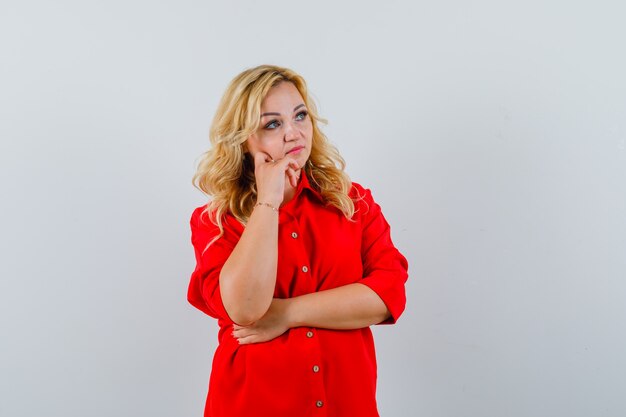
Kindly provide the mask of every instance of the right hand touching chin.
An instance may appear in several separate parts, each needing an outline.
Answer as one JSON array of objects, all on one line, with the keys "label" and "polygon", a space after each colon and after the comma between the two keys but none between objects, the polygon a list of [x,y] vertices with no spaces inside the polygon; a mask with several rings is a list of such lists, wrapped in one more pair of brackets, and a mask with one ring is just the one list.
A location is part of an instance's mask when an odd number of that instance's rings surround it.
[{"label": "right hand touching chin", "polygon": [[255,175],[257,188],[257,201],[272,204],[276,207],[280,206],[284,198],[286,178],[287,178],[293,187],[297,187],[298,176],[296,171],[300,169],[299,165],[293,158],[286,156],[278,160],[274,160],[269,154],[259,151],[254,156]]}]

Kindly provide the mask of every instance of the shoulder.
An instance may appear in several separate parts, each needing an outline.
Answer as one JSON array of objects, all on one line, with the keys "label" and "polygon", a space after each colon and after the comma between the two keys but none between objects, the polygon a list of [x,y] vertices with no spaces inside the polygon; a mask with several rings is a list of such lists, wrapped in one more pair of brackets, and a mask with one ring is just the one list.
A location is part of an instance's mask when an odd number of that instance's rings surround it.
[{"label": "shoulder", "polygon": [[204,243],[214,237],[220,234],[219,228],[212,219],[214,212],[211,212],[207,203],[205,205],[197,207],[192,211],[190,223],[192,242],[201,241]]},{"label": "shoulder", "polygon": [[[192,234],[205,235],[222,235],[218,223],[216,214],[217,210],[208,203],[195,208],[192,212],[190,219],[190,223]],[[243,226],[229,213],[225,213],[221,219],[221,226],[223,227],[223,236],[230,235],[232,232],[235,236],[239,236],[243,230]]]},{"label": "shoulder", "polygon": [[357,193],[362,195],[363,194],[367,192],[370,192],[370,189],[357,182],[352,181],[351,184],[351,188],[350,193]]},{"label": "shoulder", "polygon": [[211,220],[211,216],[215,214],[214,211],[211,211],[208,204],[197,207],[193,210],[191,216],[190,221],[191,227],[198,227],[204,225],[209,226],[214,225]]},{"label": "shoulder", "polygon": [[355,207],[356,212],[362,214],[360,215],[367,214],[376,204],[372,195],[371,189],[368,188],[359,183],[353,181],[349,193],[350,198],[354,201]]},{"label": "shoulder", "polygon": [[353,181],[348,194],[352,200],[356,203],[360,201],[367,202],[374,201],[374,197],[372,196],[372,192],[369,188],[365,187],[359,183]]}]

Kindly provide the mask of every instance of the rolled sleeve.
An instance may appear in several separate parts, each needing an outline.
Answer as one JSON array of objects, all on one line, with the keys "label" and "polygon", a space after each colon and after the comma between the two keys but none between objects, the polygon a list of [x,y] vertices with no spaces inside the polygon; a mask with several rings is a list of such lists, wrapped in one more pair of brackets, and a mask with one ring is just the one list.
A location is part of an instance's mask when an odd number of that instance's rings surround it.
[{"label": "rolled sleeve", "polygon": [[363,278],[360,282],[373,290],[384,302],[391,314],[390,318],[378,324],[394,324],[405,310],[406,298],[405,284],[408,278],[408,264],[407,260],[394,245],[391,238],[390,227],[382,213],[380,206],[374,200],[370,190],[361,188],[358,193],[362,196],[359,202],[359,209],[362,213],[362,240],[361,253],[363,265]]},{"label": "rolled sleeve", "polygon": [[187,297],[190,304],[212,317],[221,320],[232,321],[226,311],[221,298],[219,283],[219,277],[222,267],[234,249],[235,244],[223,236],[207,246],[220,232],[218,227],[212,223],[204,211],[204,207],[200,207],[194,210],[190,220],[191,234],[191,241],[195,251],[196,266],[191,276]]}]

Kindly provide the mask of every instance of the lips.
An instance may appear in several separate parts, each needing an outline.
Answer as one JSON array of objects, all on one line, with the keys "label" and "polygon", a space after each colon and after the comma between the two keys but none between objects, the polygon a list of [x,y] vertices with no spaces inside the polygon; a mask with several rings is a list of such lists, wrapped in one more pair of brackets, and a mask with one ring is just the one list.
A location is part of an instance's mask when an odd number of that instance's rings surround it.
[{"label": "lips", "polygon": [[287,152],[287,154],[290,154],[298,152],[303,149],[304,149],[304,146],[298,146],[294,148]]}]

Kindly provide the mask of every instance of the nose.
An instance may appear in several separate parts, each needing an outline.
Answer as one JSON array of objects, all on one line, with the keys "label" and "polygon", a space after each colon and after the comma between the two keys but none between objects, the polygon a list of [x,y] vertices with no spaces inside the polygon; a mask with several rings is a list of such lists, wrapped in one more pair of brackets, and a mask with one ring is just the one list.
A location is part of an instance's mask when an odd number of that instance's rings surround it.
[{"label": "nose", "polygon": [[294,122],[288,122],[284,124],[285,134],[284,139],[286,142],[291,141],[298,139],[299,135],[299,131],[297,127]]}]

